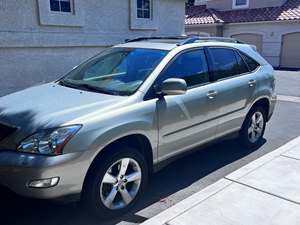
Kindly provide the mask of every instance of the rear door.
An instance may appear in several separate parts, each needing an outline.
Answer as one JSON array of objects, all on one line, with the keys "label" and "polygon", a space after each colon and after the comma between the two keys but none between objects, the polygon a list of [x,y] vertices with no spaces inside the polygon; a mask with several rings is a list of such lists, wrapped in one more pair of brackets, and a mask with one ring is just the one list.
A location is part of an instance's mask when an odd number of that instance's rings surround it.
[{"label": "rear door", "polygon": [[231,48],[215,47],[210,47],[208,50],[209,64],[214,78],[214,82],[217,86],[216,91],[219,93],[215,99],[215,103],[218,107],[220,111],[219,120],[219,125],[217,131],[217,136],[221,136],[240,129],[244,119],[245,109],[251,100],[255,90],[256,82],[254,74],[250,72],[249,68],[240,54],[237,50]]}]

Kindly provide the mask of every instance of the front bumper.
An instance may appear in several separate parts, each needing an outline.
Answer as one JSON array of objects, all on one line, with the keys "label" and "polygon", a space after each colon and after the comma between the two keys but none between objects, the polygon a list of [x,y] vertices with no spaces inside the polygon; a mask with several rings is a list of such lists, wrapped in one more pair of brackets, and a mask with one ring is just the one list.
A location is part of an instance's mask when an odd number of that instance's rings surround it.
[{"label": "front bumper", "polygon": [[[57,156],[47,156],[9,151],[0,151],[0,185],[22,196],[43,199],[56,199],[66,196],[78,194],[81,192],[85,176],[87,172],[89,164],[89,161],[83,153],[73,153]],[[31,181],[36,180],[52,178],[54,177],[59,177],[59,181],[56,186],[48,188],[31,188],[28,186]]]}]

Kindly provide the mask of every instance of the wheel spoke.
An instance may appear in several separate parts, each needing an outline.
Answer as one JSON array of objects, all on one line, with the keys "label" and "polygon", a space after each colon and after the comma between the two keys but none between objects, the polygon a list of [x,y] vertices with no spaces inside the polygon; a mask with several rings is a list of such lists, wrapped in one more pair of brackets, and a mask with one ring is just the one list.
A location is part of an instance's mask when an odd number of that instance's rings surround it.
[{"label": "wheel spoke", "polygon": [[256,120],[256,124],[262,124],[260,123],[264,120],[263,119],[262,115],[259,114],[258,118]]},{"label": "wheel spoke", "polygon": [[117,182],[117,178],[107,172],[104,177],[103,179],[103,183],[114,184]]},{"label": "wheel spoke", "polygon": [[104,202],[106,206],[110,208],[111,207],[113,202],[115,198],[117,193],[119,192],[117,190],[114,186],[111,191],[105,200],[105,202]]},{"label": "wheel spoke", "polygon": [[123,160],[122,158],[121,165],[119,173],[119,177],[120,176],[122,175],[123,177],[126,173],[129,163],[130,160],[128,158],[124,158]]},{"label": "wheel spoke", "polygon": [[260,133],[261,132],[261,128],[259,127],[257,127],[253,130],[256,131],[258,133]]},{"label": "wheel spoke", "polygon": [[255,134],[254,130],[253,130],[250,135],[250,139],[253,141],[255,141]]},{"label": "wheel spoke", "polygon": [[127,204],[129,204],[132,200],[132,198],[130,194],[126,188],[122,189],[124,190],[120,190],[120,193],[124,202]]},{"label": "wheel spoke", "polygon": [[109,209],[116,210],[121,209],[125,207],[133,201],[140,189],[142,178],[141,168],[139,164],[135,159],[131,158],[121,158],[113,163],[107,170],[101,182],[100,191],[100,195],[103,206],[104,205]]},{"label": "wheel spoke", "polygon": [[252,117],[252,125],[255,125],[256,123],[256,115],[255,113]]},{"label": "wheel spoke", "polygon": [[248,134],[250,135],[253,131],[253,127],[251,125],[248,129]]},{"label": "wheel spoke", "polygon": [[128,183],[129,182],[133,182],[134,181],[142,179],[141,178],[141,173],[139,172],[136,172],[132,173],[126,176],[125,177]]}]

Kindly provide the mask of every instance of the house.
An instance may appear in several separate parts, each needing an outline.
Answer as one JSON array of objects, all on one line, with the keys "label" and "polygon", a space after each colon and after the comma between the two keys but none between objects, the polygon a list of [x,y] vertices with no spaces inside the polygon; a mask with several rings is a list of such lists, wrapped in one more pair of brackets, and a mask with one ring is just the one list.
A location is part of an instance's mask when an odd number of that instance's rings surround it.
[{"label": "house", "polygon": [[85,59],[98,53],[106,47],[122,42],[126,39],[139,36],[164,35],[182,35],[184,31],[184,16],[185,0],[180,0],[0,0],[0,88],[3,94],[23,88],[36,83],[55,79],[60,76]]},{"label": "house", "polygon": [[221,36],[237,38],[245,42],[256,45],[259,52],[275,67],[292,68],[300,68],[300,0],[196,0],[195,5],[187,8],[185,22],[185,30],[187,34],[197,34],[207,36]]}]

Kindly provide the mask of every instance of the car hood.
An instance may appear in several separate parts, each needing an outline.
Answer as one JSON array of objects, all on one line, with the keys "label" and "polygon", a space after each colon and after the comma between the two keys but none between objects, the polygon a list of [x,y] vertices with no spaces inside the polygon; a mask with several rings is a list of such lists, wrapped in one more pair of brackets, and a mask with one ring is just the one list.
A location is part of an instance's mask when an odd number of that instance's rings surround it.
[{"label": "car hood", "polygon": [[37,130],[51,128],[64,125],[73,120],[90,113],[96,110],[100,112],[100,113],[120,106],[129,97],[120,96],[116,96],[92,92],[84,91],[63,86],[53,83],[50,83],[34,87],[0,98],[0,123],[16,127],[23,131],[30,134],[37,131]]}]

